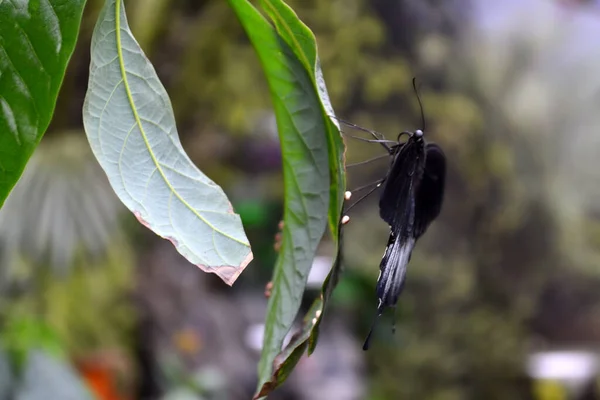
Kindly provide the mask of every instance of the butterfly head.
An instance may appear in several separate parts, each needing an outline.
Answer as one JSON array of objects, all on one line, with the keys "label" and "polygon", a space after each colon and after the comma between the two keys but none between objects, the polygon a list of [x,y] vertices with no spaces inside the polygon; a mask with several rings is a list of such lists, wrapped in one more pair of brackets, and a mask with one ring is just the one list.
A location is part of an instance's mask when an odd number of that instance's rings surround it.
[{"label": "butterfly head", "polygon": [[405,131],[401,132],[398,136],[397,140],[400,142],[401,137],[405,135],[408,136],[409,140],[411,139],[420,140],[424,137],[424,133],[423,130],[419,129],[413,132],[407,131]]}]

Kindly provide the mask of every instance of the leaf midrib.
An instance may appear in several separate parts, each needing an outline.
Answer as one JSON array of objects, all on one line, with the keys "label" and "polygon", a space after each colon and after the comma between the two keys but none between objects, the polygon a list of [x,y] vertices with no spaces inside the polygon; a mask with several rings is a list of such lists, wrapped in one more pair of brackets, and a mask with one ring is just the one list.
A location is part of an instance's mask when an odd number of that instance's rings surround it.
[{"label": "leaf midrib", "polygon": [[124,86],[130,105],[134,117],[150,156],[156,168],[159,172],[163,180],[170,190],[184,206],[190,210],[201,220],[214,231],[234,241],[249,247],[249,243],[240,240],[225,233],[218,229],[203,217],[184,199],[180,195],[170,183],[160,164],[152,150],[146,134],[141,122],[130,88],[128,80],[123,56],[121,40],[121,34],[120,11],[122,0],[116,0],[115,5],[116,44],[120,68]]},{"label": "leaf midrib", "polygon": [[295,36],[291,28],[287,23],[284,18],[282,18],[278,11],[268,0],[262,3],[267,6],[278,20],[283,28],[285,29],[288,37],[293,43],[296,48],[300,50],[296,55],[300,58],[305,67],[308,71],[313,71],[313,72],[309,74],[314,85],[314,71],[299,42],[297,41]]}]

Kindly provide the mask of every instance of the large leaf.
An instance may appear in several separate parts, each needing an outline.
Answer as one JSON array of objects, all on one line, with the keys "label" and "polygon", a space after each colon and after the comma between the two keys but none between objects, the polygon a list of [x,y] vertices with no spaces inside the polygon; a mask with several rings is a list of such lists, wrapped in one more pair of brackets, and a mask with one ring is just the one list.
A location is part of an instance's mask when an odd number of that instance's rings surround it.
[{"label": "large leaf", "polygon": [[[293,355],[303,349],[306,341],[310,339],[308,350],[310,355],[315,348],[317,342],[320,323],[324,314],[325,306],[338,282],[342,264],[339,243],[341,239],[341,228],[340,221],[345,187],[344,152],[345,148],[337,121],[327,118],[327,132],[329,151],[329,165],[331,178],[329,216],[330,230],[337,249],[338,249],[333,266],[324,283],[321,296],[314,303],[304,319],[304,324],[299,335],[289,343],[283,354]],[[318,57],[315,37],[308,27],[300,20],[292,9],[281,0],[261,0],[262,5],[273,22],[278,32],[290,46],[309,73],[317,90],[325,112],[327,116],[334,116],[334,112],[328,95]],[[295,363],[296,357],[279,357],[282,363],[280,368],[289,368],[289,364]]]},{"label": "large leaf", "polygon": [[343,144],[337,127],[327,115],[333,113],[318,64],[314,38],[308,28],[301,24],[300,40],[309,48],[312,42],[312,54],[305,55],[302,45],[291,39],[295,33],[279,33],[245,0],[229,0],[258,54],[269,81],[282,144],[286,193],[283,237],[280,255],[276,264],[273,279],[273,289],[269,302],[263,350],[259,367],[259,384],[256,397],[265,396],[285,379],[304,351],[306,341],[317,320],[312,315],[321,315],[323,302],[315,303],[306,319],[301,336],[305,339],[295,347],[282,350],[282,343],[291,326],[298,311],[313,258],[328,219],[336,243],[344,183],[342,162]]},{"label": "large leaf", "polygon": [[75,46],[85,0],[0,0],[0,207],[19,178],[28,160],[50,123],[59,89],[62,82],[67,64]]},{"label": "large leaf", "polygon": [[195,167],[182,148],[176,129],[172,107],[166,91],[160,82],[153,67],[132,35],[127,22],[122,0],[107,0],[98,20],[92,39],[90,78],[84,108],[84,124],[93,152],[107,174],[113,188],[123,203],[135,214],[139,221],[161,236],[170,240],[181,254],[205,271],[218,274],[227,284],[232,284],[252,259],[252,254],[239,217],[233,210],[223,190]]},{"label": "large leaf", "polygon": [[335,116],[326,87],[317,53],[317,47],[315,38],[312,32],[297,16],[291,8],[281,0],[261,0],[261,4],[273,22],[277,31],[294,52],[308,73],[315,87],[322,105],[322,111],[326,117],[326,132],[328,141],[329,157],[329,164],[331,179],[331,185],[329,217],[330,229],[336,243],[338,239],[338,227],[345,188],[345,174],[343,164],[344,144],[340,132],[339,124],[328,117]]}]

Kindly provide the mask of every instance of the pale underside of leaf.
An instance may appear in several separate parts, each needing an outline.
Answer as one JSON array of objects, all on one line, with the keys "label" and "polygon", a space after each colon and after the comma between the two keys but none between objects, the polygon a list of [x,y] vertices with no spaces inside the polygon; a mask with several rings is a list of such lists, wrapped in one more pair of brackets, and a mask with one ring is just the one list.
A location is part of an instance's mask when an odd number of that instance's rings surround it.
[{"label": "pale underside of leaf", "polygon": [[252,259],[252,254],[239,217],[233,209],[222,189],[196,168],[183,149],[177,133],[170,100],[155,71],[129,30],[122,0],[107,0],[94,31],[89,85],[84,108],[84,125],[93,151],[106,173],[113,188],[123,203],[133,212],[140,222],[161,236],[171,241],[182,255],[205,271],[218,274],[227,284],[232,284]]}]

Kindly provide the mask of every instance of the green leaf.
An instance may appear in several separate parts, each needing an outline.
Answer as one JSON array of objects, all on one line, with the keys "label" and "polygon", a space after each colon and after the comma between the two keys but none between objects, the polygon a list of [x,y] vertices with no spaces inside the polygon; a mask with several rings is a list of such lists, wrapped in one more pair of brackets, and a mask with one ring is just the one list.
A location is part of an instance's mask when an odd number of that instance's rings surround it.
[{"label": "green leaf", "polygon": [[46,130],[52,118],[56,100],[65,72],[66,67],[74,49],[78,33],[85,0],[41,0],[37,1],[21,0],[0,0],[0,207],[21,175],[27,162]]},{"label": "green leaf", "polygon": [[342,225],[338,223],[338,228],[336,236],[339,240],[337,250],[337,255],[331,270],[326,279],[323,285],[321,296],[313,302],[309,310],[304,317],[301,328],[297,333],[293,335],[290,341],[284,349],[277,355],[273,361],[273,372],[272,377],[263,384],[257,397],[267,395],[284,382],[307,349],[309,355],[313,352],[316,346],[318,338],[320,324],[324,314],[325,307],[332,294],[334,289],[338,282],[342,266]]},{"label": "green leaf", "polygon": [[[341,250],[339,246],[341,239],[341,211],[344,200],[345,184],[344,156],[345,148],[340,132],[340,127],[335,119],[327,119],[327,129],[329,152],[329,165],[331,178],[329,216],[330,231],[334,240],[337,253],[333,266],[324,283],[321,296],[313,305],[307,314],[305,320],[314,325],[312,329],[307,330],[305,325],[302,330],[303,334],[298,337],[297,343],[291,342],[288,346],[301,346],[303,338],[310,339],[308,350],[310,355],[315,348],[318,336],[318,331],[325,306],[338,282],[341,269]],[[314,35],[289,6],[280,0],[261,0],[262,5],[274,23],[278,32],[291,47],[310,73],[319,95],[326,115],[333,117],[335,116],[325,84],[317,52],[317,47]]]},{"label": "green leaf", "polygon": [[92,39],[90,77],[83,113],[85,129],[93,151],[119,198],[135,214],[139,221],[159,235],[170,240],[181,254],[206,272],[216,273],[230,286],[253,258],[239,215],[234,212],[223,190],[197,169],[182,148],[176,129],[173,111],[170,100],[153,67],[132,35],[127,23],[123,2],[119,0],[107,0],[98,20]]},{"label": "green leaf", "polygon": [[[259,365],[259,384],[256,397],[265,396],[284,381],[302,355],[308,344],[307,340],[322,313],[324,302],[320,300],[314,304],[307,316],[301,333],[295,336],[303,340],[291,340],[294,345],[282,350],[283,340],[292,325],[299,308],[308,275],[316,249],[328,220],[332,235],[337,246],[338,231],[345,181],[342,161],[344,146],[337,126],[329,117],[333,112],[327,93],[318,61],[314,36],[310,30],[299,21],[291,9],[281,2],[263,1],[263,6],[274,21],[276,30],[245,0],[229,0],[243,25],[260,58],[270,86],[282,144],[286,193],[283,237],[281,250],[273,277],[273,288],[269,302],[263,351]],[[297,214],[298,203],[309,204],[308,212]],[[331,290],[337,278],[337,271],[333,279],[329,279]],[[317,192],[321,198],[319,203],[315,197]],[[304,143],[315,144],[308,147]],[[327,148],[327,156],[322,154]]]},{"label": "green leaf", "polygon": [[[325,115],[329,117],[335,117],[326,87],[317,53],[317,47],[314,35],[306,25],[300,20],[292,9],[281,0],[261,0],[261,5],[265,9],[275,25],[276,30],[292,49],[309,73],[319,95]],[[344,154],[345,148],[340,132],[339,123],[333,118],[327,118],[326,124],[329,154],[329,165],[331,181],[330,190],[329,221],[331,233],[337,248],[340,234],[339,224],[341,217],[341,211],[344,200],[345,184]],[[336,284],[341,263],[335,260],[332,270],[324,284],[322,297],[324,302],[328,300]],[[322,315],[322,308],[316,308],[318,322]]]},{"label": "green leaf", "polygon": [[[303,327],[278,357],[281,362],[275,369],[288,370],[296,364],[299,358],[295,355],[308,344],[308,354],[312,353],[316,346],[320,324],[324,314],[325,307],[332,294],[340,276],[342,263],[340,243],[342,229],[340,223],[342,206],[344,201],[345,183],[344,156],[345,147],[340,132],[340,127],[335,119],[327,118],[327,131],[329,154],[329,164],[331,179],[330,193],[329,218],[330,229],[337,251],[333,266],[324,283],[321,295],[314,303],[304,318]],[[317,47],[314,35],[289,6],[280,0],[261,0],[261,4],[270,17],[279,33],[291,47],[310,73],[311,77],[319,95],[326,116],[335,117],[326,88],[317,52]],[[290,357],[281,357],[288,353]]]}]

